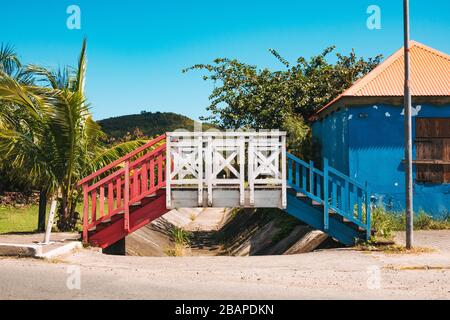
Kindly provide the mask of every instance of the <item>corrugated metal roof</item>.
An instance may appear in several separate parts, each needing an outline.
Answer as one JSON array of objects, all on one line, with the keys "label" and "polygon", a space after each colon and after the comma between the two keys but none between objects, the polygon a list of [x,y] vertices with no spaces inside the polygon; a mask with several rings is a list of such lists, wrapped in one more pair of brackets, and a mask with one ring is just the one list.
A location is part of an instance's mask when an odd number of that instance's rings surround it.
[{"label": "corrugated metal roof", "polygon": [[[411,41],[410,51],[411,69],[411,91],[413,96],[450,96],[450,55],[441,52],[415,41]],[[396,97],[403,96],[404,92],[404,49],[402,48],[387,59],[376,68],[364,77],[359,80],[351,87],[345,91],[337,98],[319,110],[316,115],[330,107],[342,97]]]}]

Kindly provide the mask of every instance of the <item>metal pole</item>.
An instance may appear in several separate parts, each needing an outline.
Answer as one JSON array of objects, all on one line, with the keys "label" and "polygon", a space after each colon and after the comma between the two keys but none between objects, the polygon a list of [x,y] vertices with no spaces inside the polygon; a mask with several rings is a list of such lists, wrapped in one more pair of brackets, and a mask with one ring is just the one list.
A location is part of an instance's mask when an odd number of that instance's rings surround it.
[{"label": "metal pole", "polygon": [[405,176],[406,198],[406,248],[409,249],[413,247],[413,187],[412,164],[412,128],[411,105],[410,71],[410,36],[409,13],[409,0],[404,0],[404,47],[405,69],[404,107],[405,111],[404,113],[405,137]]}]

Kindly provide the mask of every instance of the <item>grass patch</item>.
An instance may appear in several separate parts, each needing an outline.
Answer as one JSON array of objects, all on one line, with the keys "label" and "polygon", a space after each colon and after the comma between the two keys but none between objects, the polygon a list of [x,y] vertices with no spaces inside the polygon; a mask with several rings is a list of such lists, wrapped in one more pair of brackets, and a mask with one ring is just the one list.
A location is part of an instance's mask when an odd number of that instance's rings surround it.
[{"label": "grass patch", "polygon": [[15,232],[34,232],[37,230],[38,218],[38,205],[32,205],[19,208],[9,206],[0,206],[0,234],[10,233]]},{"label": "grass patch", "polygon": [[170,232],[170,236],[173,241],[177,244],[186,246],[190,244],[190,240],[192,236],[193,235],[189,232],[177,227],[173,227]]},{"label": "grass patch", "polygon": [[[5,206],[0,206],[0,234],[13,233],[31,233],[37,231],[38,219],[38,215],[39,209],[38,205],[28,205],[23,207]],[[77,204],[77,212],[82,213],[83,204]],[[76,229],[78,231],[82,231],[82,226],[81,221],[77,224]],[[50,210],[50,202],[47,206],[46,221]]]},{"label": "grass patch", "polygon": [[[394,231],[405,231],[406,217],[404,211],[403,213],[389,212],[381,208],[375,208],[372,213],[372,229],[375,230],[375,237],[380,238],[392,239]],[[421,210],[413,216],[414,230],[443,230],[450,229],[450,215],[446,215],[441,219],[435,219],[430,215]]]},{"label": "grass patch", "polygon": [[191,233],[180,228],[174,226],[170,231],[170,237],[174,244],[173,248],[169,248],[164,251],[165,254],[169,256],[173,256],[177,257],[186,255],[186,250],[188,250],[191,242],[192,235]]}]

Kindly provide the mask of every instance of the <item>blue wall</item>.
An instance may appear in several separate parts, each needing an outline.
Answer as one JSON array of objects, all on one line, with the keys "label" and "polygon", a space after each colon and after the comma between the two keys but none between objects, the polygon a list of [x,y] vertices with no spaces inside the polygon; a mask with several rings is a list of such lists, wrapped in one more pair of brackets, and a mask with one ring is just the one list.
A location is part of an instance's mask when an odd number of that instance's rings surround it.
[{"label": "blue wall", "polygon": [[[397,106],[383,105],[352,106],[343,111],[337,112],[320,121],[316,121],[313,125],[313,136],[322,142],[322,154],[330,159],[334,166],[362,183],[367,181],[379,204],[383,204],[388,210],[399,211],[404,209],[405,195],[404,170],[402,162],[404,158],[404,125],[403,108]],[[440,217],[450,212],[450,185],[435,185],[414,183],[414,203],[415,211],[422,209],[436,217]],[[413,138],[415,135],[415,117],[450,117],[450,105],[446,106],[418,105],[413,108]],[[415,146],[414,146],[413,154],[415,158]]]},{"label": "blue wall", "polygon": [[348,131],[347,110],[334,113],[320,121],[314,122],[312,128],[314,143],[320,148],[321,156],[329,159],[331,166],[348,175],[349,174]]}]

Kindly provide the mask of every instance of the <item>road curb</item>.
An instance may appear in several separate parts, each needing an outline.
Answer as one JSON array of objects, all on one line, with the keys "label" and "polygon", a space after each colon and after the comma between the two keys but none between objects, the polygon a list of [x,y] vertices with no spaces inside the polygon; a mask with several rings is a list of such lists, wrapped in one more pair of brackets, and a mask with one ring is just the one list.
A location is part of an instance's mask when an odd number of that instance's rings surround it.
[{"label": "road curb", "polygon": [[18,244],[4,243],[0,243],[0,256],[8,256],[29,257],[41,259],[53,259],[65,254],[69,253],[77,249],[83,248],[81,242],[77,241],[72,241],[55,248],[46,252],[42,249],[46,246],[39,244],[28,245]]}]

